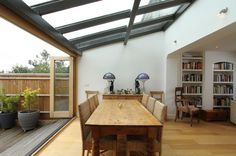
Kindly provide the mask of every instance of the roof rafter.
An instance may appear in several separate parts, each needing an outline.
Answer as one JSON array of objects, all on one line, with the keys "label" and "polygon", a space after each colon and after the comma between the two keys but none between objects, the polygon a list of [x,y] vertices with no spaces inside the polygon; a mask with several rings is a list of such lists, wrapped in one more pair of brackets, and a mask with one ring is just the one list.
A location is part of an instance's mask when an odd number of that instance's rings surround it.
[{"label": "roof rafter", "polygon": [[127,28],[127,26],[123,26],[121,27],[116,28],[112,29],[111,29],[104,31],[92,34],[91,34],[84,36],[76,38],[70,40],[73,44],[77,44],[78,43],[83,42],[97,38],[100,38],[106,36],[115,34],[119,33],[126,32]]},{"label": "roof rafter", "polygon": [[[118,34],[114,34],[109,36],[105,36],[101,38],[91,39],[93,40],[87,41],[86,41],[82,43],[76,45],[77,48],[82,51],[94,48],[105,45],[118,42],[124,41],[124,33],[120,33]],[[157,32],[162,30],[162,25],[156,26],[158,25],[153,25],[145,28],[145,29],[140,28],[138,29],[133,29],[136,31],[132,31],[130,35],[130,38],[133,38],[149,34]]]},{"label": "roof rafter", "polygon": [[128,41],[130,35],[131,29],[132,29],[135,18],[136,15],[138,10],[139,6],[141,0],[135,0],[134,4],[133,5],[132,11],[130,17],[129,23],[126,34],[124,42],[124,45],[126,45]]},{"label": "roof rafter", "polygon": [[174,14],[170,14],[172,15],[168,15],[154,19],[142,22],[137,23],[133,25],[133,29],[134,29],[147,26],[150,25],[157,24],[155,23],[160,23],[166,21],[173,21],[174,19]]},{"label": "roof rafter", "polygon": [[99,0],[62,0],[58,1],[51,1],[35,5],[34,5],[30,7],[40,15],[43,15],[59,11],[67,9],[78,6],[84,5],[90,3],[96,2],[97,1],[101,1]]},{"label": "roof rafter", "polygon": [[102,24],[109,22],[126,18],[130,17],[130,10],[126,10],[122,11],[106,15],[90,19],[79,22],[74,23],[58,27],[55,29],[61,33],[66,33],[82,29],[97,25]]},{"label": "roof rafter", "polygon": [[105,40],[101,40],[101,42],[94,43],[86,46],[77,46],[78,49],[82,51],[89,49],[94,48],[105,45],[118,42],[124,41],[124,34],[123,36],[121,35],[115,35],[112,37],[107,37],[109,38]]}]

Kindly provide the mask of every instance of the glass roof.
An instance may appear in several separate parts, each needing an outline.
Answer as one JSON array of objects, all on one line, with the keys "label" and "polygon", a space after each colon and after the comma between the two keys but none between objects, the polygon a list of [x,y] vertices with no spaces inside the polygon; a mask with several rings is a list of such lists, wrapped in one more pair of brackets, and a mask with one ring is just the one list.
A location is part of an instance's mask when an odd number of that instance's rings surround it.
[{"label": "glass roof", "polygon": [[129,21],[129,18],[124,19],[120,20],[119,20],[112,22],[107,23],[95,26],[80,30],[64,34],[63,35],[68,39],[70,39],[83,36],[90,34],[91,34],[102,31],[118,27],[128,25]]},{"label": "glass roof", "polygon": [[[84,42],[87,47],[83,48],[83,50],[92,47],[97,44],[94,40],[101,38],[109,38],[108,44],[112,42],[112,40],[116,41],[116,34],[122,34],[126,31],[124,26],[126,26],[127,30],[132,30],[126,32],[126,36],[130,36],[132,33],[132,37],[165,30],[175,21],[175,14],[180,15],[192,4],[192,0],[181,1],[175,0],[141,0],[139,6],[140,11],[145,14],[134,15],[137,10],[132,11],[133,5],[138,2],[134,0],[102,0],[98,1],[94,0],[81,2],[70,0],[72,1],[62,0],[22,0],[29,6],[33,6],[31,9],[35,10],[30,14],[37,14],[45,20],[40,21],[37,16],[30,16],[34,18],[36,25],[39,24],[45,31],[53,36],[58,33],[58,37],[59,41],[74,49],[73,44],[83,45]],[[135,19],[133,23],[129,26],[130,17]],[[27,15],[28,11],[27,11],[22,15]],[[158,10],[158,8],[166,8],[164,9]],[[52,27],[56,28],[53,30],[50,28]],[[161,20],[153,20],[159,18]],[[168,21],[169,25],[165,25]],[[81,49],[77,46],[76,49]],[[106,16],[102,18],[97,17]],[[67,39],[69,43],[65,42]],[[106,41],[100,40],[106,43]],[[99,45],[104,45],[103,43]],[[174,16],[167,16],[172,15]]]},{"label": "glass roof", "polygon": [[[64,10],[49,14],[43,16],[44,19],[48,22],[54,27],[57,27],[77,22],[101,16],[106,15],[117,12],[122,11],[129,9],[132,10],[133,2],[135,1],[131,0],[104,0],[100,1],[72,8]],[[149,1],[150,0],[142,0],[140,4],[140,6],[147,5]]]}]

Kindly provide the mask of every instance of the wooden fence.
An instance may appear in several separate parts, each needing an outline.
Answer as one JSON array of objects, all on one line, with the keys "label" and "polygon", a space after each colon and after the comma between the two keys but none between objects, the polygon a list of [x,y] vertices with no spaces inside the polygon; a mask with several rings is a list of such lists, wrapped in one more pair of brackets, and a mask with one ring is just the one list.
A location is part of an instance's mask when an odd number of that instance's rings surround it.
[{"label": "wooden fence", "polygon": [[[49,90],[50,92],[50,75],[49,73],[41,74],[30,73],[18,74],[13,73],[15,74],[10,73],[12,74],[0,74],[0,90],[4,91],[6,95],[10,96],[18,94],[21,94],[27,87],[32,89],[36,89],[40,88],[40,91],[38,95],[39,98],[38,103],[38,107],[40,111],[41,115],[41,118],[49,118],[49,113],[50,95]],[[55,91],[60,94],[60,93],[63,94],[67,92],[68,91],[68,87],[67,82],[68,84],[68,79],[64,78],[62,78],[58,80],[57,79],[56,83],[58,87],[56,87]],[[21,106],[19,106],[19,109],[21,109]]]}]

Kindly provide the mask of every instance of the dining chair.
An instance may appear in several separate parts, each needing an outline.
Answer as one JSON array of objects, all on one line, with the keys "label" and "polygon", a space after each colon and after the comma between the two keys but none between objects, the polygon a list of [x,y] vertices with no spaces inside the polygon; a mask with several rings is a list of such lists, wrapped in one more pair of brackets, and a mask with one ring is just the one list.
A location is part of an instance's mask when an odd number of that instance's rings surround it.
[{"label": "dining chair", "polygon": [[190,120],[190,125],[192,126],[193,121],[193,117],[196,116],[197,116],[198,122],[199,124],[200,120],[200,109],[198,108],[197,107],[194,101],[194,99],[190,100],[192,99],[185,99],[183,96],[183,87],[176,87],[175,90],[175,100],[176,112],[175,121],[180,118],[180,114],[181,115],[181,119],[188,114],[189,114]]},{"label": "dining chair", "polygon": [[151,97],[152,97],[161,102],[163,102],[163,98],[164,92],[162,91],[150,91],[150,93]]},{"label": "dining chair", "polygon": [[[89,127],[87,126],[85,126],[86,121],[88,120],[91,115],[91,113],[89,103],[87,99],[85,102],[81,103],[78,107],[80,121],[82,140],[82,156],[84,156],[86,149],[87,151],[87,156],[88,156],[90,152],[92,149],[92,142],[91,131]],[[99,139],[100,154],[101,154],[109,150],[116,150],[116,138],[113,136],[104,136]]]},{"label": "dining chair", "polygon": [[95,109],[96,109],[98,105],[98,101],[96,99],[97,95],[94,95],[90,97],[89,96],[88,100],[90,108],[91,113],[93,113]]},{"label": "dining chair", "polygon": [[85,90],[86,95],[87,99],[94,95],[98,95],[99,93],[99,91]]},{"label": "dining chair", "polygon": [[154,104],[155,106],[156,99],[152,97],[149,97],[148,100],[147,104],[147,108],[149,111],[149,112],[153,113],[154,109]]},{"label": "dining chair", "polygon": [[147,104],[149,96],[148,94],[143,93],[142,101],[141,102],[144,107],[147,107]]},{"label": "dining chair", "polygon": [[162,123],[164,123],[166,117],[167,111],[167,106],[160,102],[161,101],[156,101],[155,103],[153,115]]}]

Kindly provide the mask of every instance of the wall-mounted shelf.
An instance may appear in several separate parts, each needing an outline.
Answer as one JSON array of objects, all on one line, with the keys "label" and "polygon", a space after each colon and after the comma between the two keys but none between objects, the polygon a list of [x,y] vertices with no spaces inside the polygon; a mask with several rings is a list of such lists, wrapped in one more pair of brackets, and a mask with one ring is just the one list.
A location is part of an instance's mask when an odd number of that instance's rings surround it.
[{"label": "wall-mounted shelf", "polygon": [[183,89],[183,96],[188,99],[194,100],[198,107],[202,107],[202,94],[203,74],[203,56],[202,52],[186,52],[182,54],[181,65],[182,63],[181,74],[181,82]]},{"label": "wall-mounted shelf", "polygon": [[213,64],[213,107],[214,109],[225,108],[230,108],[230,104],[233,99],[233,91],[234,93],[233,84],[233,63],[227,62],[217,62]]}]

